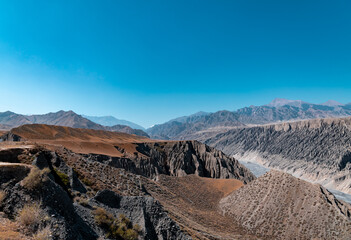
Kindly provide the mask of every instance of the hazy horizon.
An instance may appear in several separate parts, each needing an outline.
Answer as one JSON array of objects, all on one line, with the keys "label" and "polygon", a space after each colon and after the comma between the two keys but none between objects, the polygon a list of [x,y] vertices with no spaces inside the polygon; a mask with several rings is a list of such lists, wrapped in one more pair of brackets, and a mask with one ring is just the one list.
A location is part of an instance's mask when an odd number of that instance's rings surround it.
[{"label": "hazy horizon", "polygon": [[[158,122],[153,124],[153,125],[148,126],[144,126],[140,124],[135,123],[126,119],[122,119],[117,116],[109,115],[88,115],[84,113],[76,112],[75,113],[80,115],[84,117],[112,117],[122,121],[130,122],[138,125],[146,129],[150,128],[158,124],[162,124],[169,121],[177,118],[184,117],[194,114],[202,112],[209,113],[213,113],[219,111],[227,110],[228,111],[235,111],[241,109],[239,108],[237,109],[231,109],[233,110],[227,109],[218,109],[212,112],[208,112],[199,110],[199,111],[191,113],[187,115],[180,115],[162,122]],[[316,105],[320,104],[324,104],[330,102],[330,101],[342,104],[342,105],[351,104],[351,102],[348,102],[344,103],[338,102],[332,99],[329,99],[323,102],[317,103],[308,102],[301,99],[293,99],[275,98],[271,101],[261,105],[255,105],[257,106],[268,105],[277,100],[299,101],[300,101],[312,104],[316,104]],[[44,114],[56,112],[61,111],[74,111],[70,109],[61,109],[57,111],[52,111],[40,113],[29,113],[15,112],[15,113],[19,114],[30,115]],[[247,105],[249,106],[243,106],[245,107],[249,107],[253,105]],[[8,109],[5,111],[7,111],[14,112]]]}]

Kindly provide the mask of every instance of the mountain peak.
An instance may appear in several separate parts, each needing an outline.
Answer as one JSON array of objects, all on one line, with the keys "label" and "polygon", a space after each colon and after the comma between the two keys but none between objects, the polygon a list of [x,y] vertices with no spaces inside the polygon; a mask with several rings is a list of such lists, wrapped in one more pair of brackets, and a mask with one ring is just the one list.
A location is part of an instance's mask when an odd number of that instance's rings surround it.
[{"label": "mountain peak", "polygon": [[275,98],[273,101],[268,104],[267,105],[267,106],[274,107],[280,107],[286,105],[295,106],[299,106],[303,103],[305,103],[301,100],[290,100],[282,98]]},{"label": "mountain peak", "polygon": [[333,100],[328,100],[328,101],[321,104],[320,105],[328,106],[332,107],[339,106],[343,106],[345,105],[341,103]]},{"label": "mountain peak", "polygon": [[137,124],[126,120],[120,119],[118,119],[112,116],[93,116],[81,115],[85,118],[89,119],[89,120],[101,125],[106,126],[112,127],[116,125],[123,125],[128,126],[134,129],[146,130],[145,129],[145,128]]}]

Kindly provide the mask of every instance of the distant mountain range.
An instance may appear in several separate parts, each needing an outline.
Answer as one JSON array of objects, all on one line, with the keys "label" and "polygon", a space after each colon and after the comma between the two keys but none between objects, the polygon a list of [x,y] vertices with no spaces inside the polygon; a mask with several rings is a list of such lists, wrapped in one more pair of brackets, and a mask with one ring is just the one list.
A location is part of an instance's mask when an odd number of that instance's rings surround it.
[{"label": "distant mountain range", "polygon": [[143,136],[149,137],[145,132],[139,129],[134,129],[128,126],[124,125],[103,126],[103,125],[94,122],[72,111],[61,111],[39,115],[23,115],[8,111],[0,113],[0,128],[8,130],[22,125],[29,124],[42,124],[62,126],[87,129],[102,130],[121,132]]},{"label": "distant mountain range", "polygon": [[220,111],[213,113],[206,113],[202,112],[192,115],[171,120],[163,124],[156,125],[151,128],[147,129],[147,133],[153,138],[168,139],[199,139],[199,135],[204,134],[223,132],[239,126],[260,125],[271,123],[309,119],[322,118],[327,118],[351,116],[351,103],[347,104],[342,104],[332,100],[319,104],[308,103],[300,100],[290,100],[277,98],[267,105],[259,106],[253,106],[242,108],[236,111]]},{"label": "distant mountain range", "polygon": [[268,104],[260,106],[252,106],[246,107],[233,111],[222,110],[214,113],[200,112],[187,116],[183,116],[169,121],[165,123],[156,125],[146,130],[141,126],[129,121],[121,120],[111,116],[105,116],[99,117],[93,116],[79,115],[72,111],[62,111],[40,115],[23,115],[8,111],[0,113],[0,129],[9,129],[26,124],[43,124],[65,126],[76,128],[82,128],[123,132],[143,136],[150,136],[155,139],[176,140],[183,140],[190,139],[205,140],[219,133],[224,132],[239,127],[257,125],[262,125],[272,123],[310,119],[321,118],[330,118],[351,116],[351,103],[347,104],[343,104],[332,100],[319,104],[314,104],[298,100],[290,100],[278,98]]},{"label": "distant mountain range", "polygon": [[160,139],[185,139],[184,136],[189,136],[193,133],[205,130],[209,128],[229,128],[241,126],[245,125],[239,121],[239,115],[233,112],[227,111],[219,111],[215,113],[197,114],[191,115],[188,117],[182,117],[178,119],[172,120],[164,124],[156,125],[151,128],[147,129],[147,133],[155,138]]},{"label": "distant mountain range", "polygon": [[128,126],[135,129],[146,130],[145,128],[139,125],[129,121],[125,120],[118,119],[112,116],[103,116],[99,117],[97,116],[93,116],[81,115],[85,118],[88,119],[93,122],[97,123],[104,126],[108,126],[123,125]]}]

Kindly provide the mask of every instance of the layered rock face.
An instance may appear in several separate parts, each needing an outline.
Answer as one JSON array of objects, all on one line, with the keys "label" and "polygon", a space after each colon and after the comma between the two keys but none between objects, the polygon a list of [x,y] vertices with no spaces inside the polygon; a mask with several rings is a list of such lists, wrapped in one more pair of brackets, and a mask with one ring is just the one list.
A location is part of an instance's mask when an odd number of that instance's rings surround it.
[{"label": "layered rock face", "polygon": [[[100,155],[87,155],[88,158],[103,162],[111,166],[125,169],[134,173],[142,175],[151,178],[157,178],[158,175],[163,174],[174,176],[185,176],[191,174],[203,177],[218,178],[234,178],[247,183],[255,179],[254,175],[234,158],[226,156],[224,153],[197,141],[175,141],[173,142],[163,142],[137,143],[135,148],[137,152],[135,157],[125,158],[112,157]],[[120,147],[119,151],[124,151]]]},{"label": "layered rock face", "polygon": [[223,133],[217,135],[203,142],[223,151],[227,154],[232,155],[239,159],[261,163],[269,167],[283,170],[310,181],[321,183],[325,186],[346,192],[351,194],[351,118],[342,118],[340,119],[319,119],[263,126],[236,129]]},{"label": "layered rock face", "polygon": [[122,214],[126,215],[132,222],[139,225],[144,230],[142,237],[144,239],[166,239],[189,240],[192,239],[182,232],[179,227],[174,221],[170,219],[160,203],[150,196],[121,196],[109,190],[105,190],[98,192],[94,198],[89,201],[93,205],[103,207],[106,209],[116,217]]},{"label": "layered rock face", "polygon": [[[139,234],[139,239],[179,239],[183,240],[190,239],[168,215],[160,204],[142,190],[142,184],[137,176],[131,174],[121,173],[119,180],[126,179],[133,181],[139,180],[139,196],[122,196],[110,190],[101,190],[97,192],[100,186],[94,185],[95,190],[91,188],[92,184],[100,179],[96,176],[89,180],[69,166],[55,152],[31,150],[33,155],[29,158],[33,160],[33,165],[0,162],[0,191],[4,194],[0,202],[0,211],[5,213],[7,217],[15,218],[26,205],[38,202],[43,215],[48,215],[39,224],[38,228],[50,228],[52,239],[85,240],[108,239],[105,227],[97,222],[95,208],[105,209],[106,213],[103,217],[107,219],[112,217],[117,219],[122,213],[134,224],[140,225]],[[30,188],[24,182],[29,177],[32,170],[40,171],[41,168],[46,171],[35,177],[31,177]],[[103,185],[113,189],[111,182],[106,178]],[[123,194],[127,193],[122,185],[117,191]],[[108,169],[104,169],[103,174],[109,174]],[[113,178],[114,180],[118,177],[118,170]],[[95,174],[95,169],[89,169]],[[31,154],[29,150],[26,154]],[[128,191],[130,186],[126,186]]]},{"label": "layered rock face", "polygon": [[219,206],[222,213],[232,218],[234,222],[243,226],[250,232],[267,239],[351,239],[351,209],[350,205],[339,201],[330,193],[324,188],[319,185],[309,183],[282,172],[276,171],[272,171],[237,190],[220,201]]}]

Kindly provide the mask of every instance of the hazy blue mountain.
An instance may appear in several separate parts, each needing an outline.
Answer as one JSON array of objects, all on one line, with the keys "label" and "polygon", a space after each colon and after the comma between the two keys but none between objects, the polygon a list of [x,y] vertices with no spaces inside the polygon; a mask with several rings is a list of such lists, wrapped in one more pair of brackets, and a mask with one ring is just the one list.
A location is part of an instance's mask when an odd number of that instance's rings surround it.
[{"label": "hazy blue mountain", "polygon": [[319,105],[332,106],[343,106],[345,105],[341,103],[333,100],[329,100],[326,102]]},{"label": "hazy blue mountain", "polygon": [[209,113],[201,112],[171,120],[165,123],[156,125],[146,130],[151,137],[166,139],[201,139],[201,134],[206,134],[207,138],[210,130],[213,134],[217,131],[226,131],[230,127],[263,124],[279,122],[321,118],[330,118],[351,116],[351,105],[347,104],[345,105],[335,101],[331,100],[321,104],[314,104],[302,101],[303,100],[290,100],[281,98],[277,98],[268,104],[260,106],[251,106],[242,108],[235,111],[220,111],[213,113]]},{"label": "hazy blue mountain", "polygon": [[212,128],[227,128],[241,126],[245,125],[238,121],[238,117],[239,117],[236,113],[228,111],[218,111],[218,112],[195,115],[191,115],[188,117],[181,117],[178,121],[175,119],[163,124],[156,125],[148,129],[147,128],[147,133],[154,138],[161,139],[184,139],[191,138],[190,136],[195,132],[206,130]]},{"label": "hazy blue mountain", "polygon": [[114,124],[111,126],[105,126],[88,119],[72,111],[61,111],[38,115],[24,115],[15,113],[13,112],[8,111],[4,112],[0,112],[0,129],[8,130],[22,125],[29,124],[43,124],[61,126],[65,126],[75,128],[83,128],[90,129],[111,131],[118,132],[124,132],[130,134],[132,134],[149,137],[143,130],[139,129],[135,129],[131,127],[124,124]]},{"label": "hazy blue mountain", "polygon": [[100,124],[104,126],[110,126],[121,125],[125,125],[135,129],[138,129],[145,130],[145,128],[139,125],[129,121],[125,120],[118,119],[112,116],[100,116],[102,117],[95,116],[91,116],[81,115],[84,117],[96,123]]},{"label": "hazy blue mountain", "polygon": [[181,122],[179,123],[191,122],[195,121],[203,116],[205,116],[211,114],[211,113],[200,111],[194,114],[192,114],[188,116],[184,116],[173,119],[167,122],[167,123],[174,122]]}]

